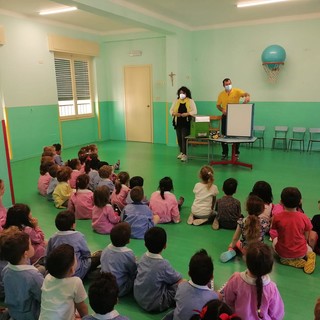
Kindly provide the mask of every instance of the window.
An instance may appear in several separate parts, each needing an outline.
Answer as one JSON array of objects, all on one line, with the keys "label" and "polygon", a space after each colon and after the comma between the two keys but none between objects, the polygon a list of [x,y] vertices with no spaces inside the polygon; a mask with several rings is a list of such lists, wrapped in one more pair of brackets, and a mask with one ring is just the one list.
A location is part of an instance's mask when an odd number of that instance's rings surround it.
[{"label": "window", "polygon": [[55,54],[55,68],[57,87],[58,94],[59,114],[60,118],[65,119],[71,119],[92,116],[93,114],[90,74],[91,64],[90,58],[71,55],[65,55]]}]

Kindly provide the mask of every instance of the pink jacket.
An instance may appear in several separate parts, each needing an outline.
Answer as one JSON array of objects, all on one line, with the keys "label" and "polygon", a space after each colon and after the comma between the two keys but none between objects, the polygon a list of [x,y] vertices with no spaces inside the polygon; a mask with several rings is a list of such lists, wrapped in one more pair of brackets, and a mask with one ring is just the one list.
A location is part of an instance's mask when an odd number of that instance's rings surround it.
[{"label": "pink jacket", "polygon": [[81,190],[83,189],[78,189],[71,197],[68,202],[68,210],[75,213],[76,220],[77,219],[91,219],[92,217],[92,211],[94,206],[93,197],[93,193],[91,190],[87,189]]},{"label": "pink jacket", "polygon": [[96,206],[93,207],[92,218],[92,228],[98,233],[105,234],[109,234],[114,225],[120,222],[120,216],[115,212],[110,204],[108,204],[102,208],[100,208]]},{"label": "pink jacket", "polygon": [[71,186],[72,189],[76,189],[76,182],[77,178],[81,173],[81,171],[77,170],[73,170],[71,174],[71,177],[69,181],[68,181],[70,186]]},{"label": "pink jacket", "polygon": [[153,214],[157,215],[161,218],[159,223],[167,223],[172,221],[176,223],[180,221],[180,213],[178,207],[178,203],[176,198],[174,194],[170,192],[166,191],[164,194],[165,199],[162,199],[161,194],[160,196],[160,191],[155,191],[157,192],[152,193],[149,204],[150,209],[152,210]]},{"label": "pink jacket", "polygon": [[42,257],[45,256],[46,247],[46,243],[44,238],[44,234],[42,230],[38,226],[34,228],[28,226],[23,229],[23,231],[29,235],[31,243],[33,247],[35,252],[34,256],[29,260],[32,264]]},{"label": "pink jacket", "polygon": [[38,189],[39,193],[43,196],[47,196],[47,191],[51,177],[48,172],[43,175],[40,175],[39,179],[38,180]]},{"label": "pink jacket", "polygon": [[123,184],[122,185],[121,189],[119,193],[120,194],[116,194],[116,190],[114,189],[111,196],[111,205],[116,204],[119,208],[121,211],[127,203],[126,200],[128,194],[130,190],[129,187]]}]

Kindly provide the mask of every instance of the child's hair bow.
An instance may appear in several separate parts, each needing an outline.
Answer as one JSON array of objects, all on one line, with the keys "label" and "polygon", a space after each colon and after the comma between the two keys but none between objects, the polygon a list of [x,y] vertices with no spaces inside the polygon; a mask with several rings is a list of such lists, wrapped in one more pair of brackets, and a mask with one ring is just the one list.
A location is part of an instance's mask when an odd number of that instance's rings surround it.
[{"label": "child's hair bow", "polygon": [[238,316],[235,314],[229,315],[225,313],[222,314],[218,317],[222,320],[229,320],[234,318]]}]

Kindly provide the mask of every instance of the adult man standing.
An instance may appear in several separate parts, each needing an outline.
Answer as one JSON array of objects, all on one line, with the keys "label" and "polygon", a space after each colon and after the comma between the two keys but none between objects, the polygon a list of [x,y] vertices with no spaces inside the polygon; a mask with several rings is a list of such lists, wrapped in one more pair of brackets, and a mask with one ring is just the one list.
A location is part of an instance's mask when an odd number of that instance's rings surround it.
[{"label": "adult man standing", "polygon": [[[219,95],[217,101],[217,109],[222,112],[221,125],[221,131],[222,135],[226,135],[227,108],[228,104],[235,103],[239,103],[240,98],[244,98],[243,104],[250,102],[250,94],[240,89],[236,88],[232,88],[232,81],[228,78],[223,79],[223,85],[224,89]],[[222,161],[228,158],[228,143],[222,143]],[[239,157],[239,142],[236,145],[236,156]]]}]

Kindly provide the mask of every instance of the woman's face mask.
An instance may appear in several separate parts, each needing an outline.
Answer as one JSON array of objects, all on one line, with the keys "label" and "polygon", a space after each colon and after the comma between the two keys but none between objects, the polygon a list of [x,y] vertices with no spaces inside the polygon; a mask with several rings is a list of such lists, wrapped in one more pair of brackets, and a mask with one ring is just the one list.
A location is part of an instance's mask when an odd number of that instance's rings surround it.
[{"label": "woman's face mask", "polygon": [[186,98],[186,94],[184,93],[180,93],[179,96],[181,100],[184,100]]}]

